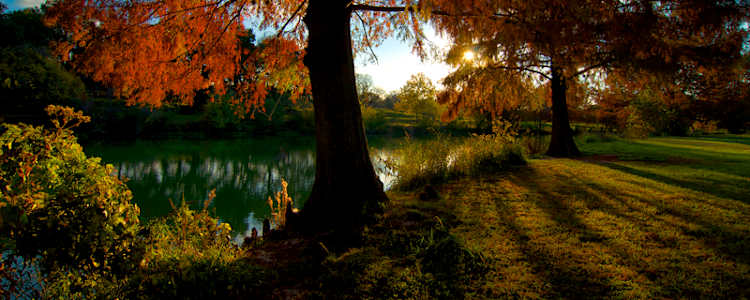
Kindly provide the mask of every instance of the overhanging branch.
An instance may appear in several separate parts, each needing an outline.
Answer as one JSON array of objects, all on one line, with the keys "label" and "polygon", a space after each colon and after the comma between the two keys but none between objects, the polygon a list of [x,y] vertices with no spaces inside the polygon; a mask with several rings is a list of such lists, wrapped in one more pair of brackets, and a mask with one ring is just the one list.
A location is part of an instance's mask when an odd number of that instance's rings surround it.
[{"label": "overhanging branch", "polygon": [[[378,6],[362,4],[357,4],[355,5],[351,5],[349,8],[354,11],[362,11],[385,12],[392,12],[396,13],[401,12],[417,12],[418,8],[414,7],[398,6]],[[513,16],[509,14],[493,13],[495,14],[486,14],[458,13],[451,13],[447,11],[443,10],[430,10],[431,15],[445,16],[456,17],[485,17],[495,19],[508,18]]]},{"label": "overhanging branch", "polygon": [[541,71],[530,68],[535,66],[518,66],[514,67],[502,65],[491,65],[487,67],[489,68],[498,69],[513,70],[521,72],[529,72],[538,74],[551,81],[551,77],[545,73]]}]

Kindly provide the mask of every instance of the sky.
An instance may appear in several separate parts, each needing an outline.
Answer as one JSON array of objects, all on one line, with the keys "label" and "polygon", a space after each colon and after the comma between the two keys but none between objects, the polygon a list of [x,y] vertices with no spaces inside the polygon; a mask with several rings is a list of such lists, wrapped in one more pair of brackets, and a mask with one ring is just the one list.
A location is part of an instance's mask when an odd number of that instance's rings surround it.
[{"label": "sky", "polygon": [[[355,72],[372,76],[374,86],[379,87],[387,92],[396,91],[409,79],[412,74],[423,73],[432,80],[436,86],[440,86],[438,82],[452,70],[446,63],[427,61],[422,62],[416,54],[411,53],[411,46],[395,38],[389,38],[383,42],[380,46],[373,49],[378,59],[378,63],[368,62],[366,55],[360,55],[355,60]],[[436,36],[432,30],[428,28],[425,33],[430,41],[443,48],[447,47],[448,43],[446,39]]]},{"label": "sky", "polygon": [[36,6],[39,6],[45,0],[1,0],[0,2],[1,2],[7,6],[9,11],[10,10],[14,10],[19,9]]},{"label": "sky", "polygon": [[[373,80],[373,85],[382,89],[387,93],[393,91],[398,91],[413,74],[420,73],[424,73],[427,77],[431,79],[436,86],[440,86],[439,81],[449,73],[451,69],[448,65],[438,62],[426,61],[422,62],[419,57],[411,52],[411,46],[404,42],[392,37],[387,39],[379,46],[373,49],[378,59],[377,63],[368,61],[367,55],[361,54],[355,59],[355,72],[359,74],[367,74],[371,76]],[[35,6],[39,6],[45,0],[0,0],[3,3],[7,6],[9,10],[15,10]],[[426,35],[430,41],[441,47],[447,47],[448,43],[446,39],[436,36],[430,27],[426,29]]]}]

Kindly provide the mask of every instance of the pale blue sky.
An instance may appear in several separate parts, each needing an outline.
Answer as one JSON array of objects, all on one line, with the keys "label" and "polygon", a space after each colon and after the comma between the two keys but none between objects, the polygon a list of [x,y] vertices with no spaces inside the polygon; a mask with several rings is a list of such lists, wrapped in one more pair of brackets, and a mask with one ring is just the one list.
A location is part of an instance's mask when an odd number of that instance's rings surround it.
[{"label": "pale blue sky", "polygon": [[9,0],[11,1],[5,0],[1,0],[0,2],[1,2],[7,6],[9,10],[13,10],[25,8],[35,6],[39,6],[45,0]]},{"label": "pale blue sky", "polygon": [[[423,73],[432,80],[434,84],[439,85],[439,81],[448,74],[451,70],[449,66],[441,62],[437,63],[429,60],[422,62],[417,55],[411,53],[411,46],[395,38],[389,38],[373,50],[378,58],[378,64],[367,62],[366,56],[362,55],[355,60],[355,69],[357,73],[368,74],[372,76],[375,86],[384,89],[386,92],[398,90],[409,78],[412,74]],[[448,46],[448,41],[435,35],[432,30],[427,29],[426,32],[428,39],[439,47],[444,48]]]},{"label": "pale blue sky", "polygon": [[[418,56],[411,53],[411,46],[394,38],[388,38],[381,45],[373,49],[378,59],[378,63],[368,62],[364,54],[355,59],[355,69],[356,73],[369,74],[373,79],[374,86],[381,88],[387,92],[396,91],[408,80],[411,75],[421,72],[431,78],[434,84],[439,85],[439,81],[450,72],[450,67],[443,63],[436,63],[429,61],[421,62]],[[45,0],[0,0],[3,3],[11,10],[35,6],[39,6]],[[447,47],[447,41],[436,36],[430,28],[426,33],[430,41],[442,47]]]}]

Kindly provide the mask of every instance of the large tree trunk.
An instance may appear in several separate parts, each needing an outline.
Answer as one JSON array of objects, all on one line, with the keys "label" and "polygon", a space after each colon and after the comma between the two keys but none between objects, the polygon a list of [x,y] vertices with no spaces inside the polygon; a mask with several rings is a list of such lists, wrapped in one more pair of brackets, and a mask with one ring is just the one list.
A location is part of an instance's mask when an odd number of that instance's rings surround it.
[{"label": "large tree trunk", "polygon": [[355,80],[350,31],[350,12],[347,7],[349,0],[309,0],[307,11],[304,21],[309,32],[307,51],[304,61],[309,70],[315,114],[316,134],[316,167],[315,180],[311,194],[302,212],[303,228],[316,231],[358,232],[362,225],[372,222],[387,198],[382,185],[375,172],[369,156],[360,108],[355,88]]},{"label": "large tree trunk", "polygon": [[552,66],[551,88],[552,108],[552,129],[550,145],[546,154],[555,157],[566,157],[579,156],[580,152],[573,139],[573,133],[570,127],[568,113],[568,109],[566,101],[566,93],[567,87],[562,69]]}]

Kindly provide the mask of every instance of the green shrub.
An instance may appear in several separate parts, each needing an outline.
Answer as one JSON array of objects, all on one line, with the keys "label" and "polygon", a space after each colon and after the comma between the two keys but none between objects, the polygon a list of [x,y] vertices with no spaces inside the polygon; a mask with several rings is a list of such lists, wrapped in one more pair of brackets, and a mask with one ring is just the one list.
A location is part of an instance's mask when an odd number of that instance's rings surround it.
[{"label": "green shrub", "polygon": [[496,172],[507,169],[512,166],[525,164],[525,160],[522,149],[519,144],[511,143],[500,135],[476,135],[466,141],[457,154],[455,170],[459,173],[472,176]]},{"label": "green shrub", "polygon": [[579,137],[577,137],[577,141],[579,144],[598,143],[606,143],[613,142],[617,140],[617,137],[611,135],[603,134],[587,134]]},{"label": "green shrub", "polygon": [[175,298],[182,299],[233,298],[250,297],[257,293],[261,285],[272,276],[268,271],[243,261],[246,253],[231,242],[231,227],[210,215],[207,209],[214,196],[213,190],[201,211],[191,210],[184,201],[178,206],[173,205],[174,211],[168,216],[154,220],[145,226],[145,234],[141,236],[146,251],[141,262],[141,268],[131,276],[123,291],[123,298],[156,299]]},{"label": "green shrub", "polygon": [[90,120],[79,112],[57,106],[50,106],[46,109],[53,118],[54,129],[24,125],[5,125],[6,130],[0,137],[0,249],[4,257],[0,269],[0,298],[35,298],[86,299],[97,298],[146,299],[227,297],[236,298],[253,296],[272,274],[245,261],[245,253],[230,241],[231,228],[210,215],[207,208],[215,194],[211,193],[202,210],[194,212],[183,202],[168,216],[154,220],[142,227],[138,222],[139,208],[130,202],[132,195],[124,183],[113,175],[113,166],[100,164],[100,159],[86,157],[70,128]]},{"label": "green shrub", "polygon": [[629,107],[630,112],[631,111],[626,120],[624,129],[623,134],[626,138],[634,139],[638,139],[645,138],[656,131],[656,129],[649,120],[645,119],[642,111],[635,108]]},{"label": "green shrub", "polygon": [[137,252],[134,248],[135,236],[139,228],[138,207],[130,203],[132,195],[123,182],[113,175],[113,166],[102,165],[99,158],[88,158],[69,129],[90,120],[79,112],[58,106],[47,106],[47,111],[53,118],[54,129],[48,129],[21,124],[5,126],[6,130],[0,137],[0,241],[3,252],[10,253],[10,257],[22,257],[25,263],[38,263],[44,274],[59,274],[78,273],[82,285],[74,284],[68,288],[71,292],[85,288],[91,274],[110,274],[123,273],[134,269],[137,264]]},{"label": "green shrub", "polygon": [[540,156],[545,153],[549,144],[551,136],[547,135],[536,134],[532,136],[526,136],[519,139],[519,143],[521,144],[525,154],[531,157],[536,157]]},{"label": "green shrub", "polygon": [[212,128],[223,129],[227,127],[235,127],[239,125],[242,120],[237,112],[241,110],[237,106],[225,100],[223,101],[213,101],[205,104],[202,119],[209,124]]},{"label": "green shrub", "polygon": [[380,111],[379,109],[366,106],[361,106],[362,112],[362,116],[365,128],[368,134],[378,133],[382,133],[386,131],[388,127],[388,120],[385,114]]}]

